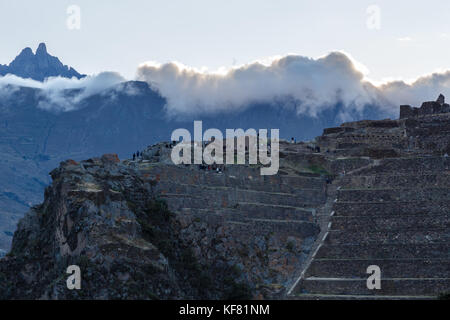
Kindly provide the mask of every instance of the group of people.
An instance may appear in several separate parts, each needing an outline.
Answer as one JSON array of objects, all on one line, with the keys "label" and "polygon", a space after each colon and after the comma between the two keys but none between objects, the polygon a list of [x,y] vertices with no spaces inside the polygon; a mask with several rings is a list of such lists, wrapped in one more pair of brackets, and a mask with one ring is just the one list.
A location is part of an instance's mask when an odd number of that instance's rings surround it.
[{"label": "group of people", "polygon": [[308,149],[315,153],[320,153],[321,151],[320,147],[318,146],[314,146],[308,145],[307,148]]},{"label": "group of people", "polygon": [[217,173],[221,173],[225,171],[225,166],[220,166],[216,164],[210,165],[201,164],[200,166],[199,164],[199,169],[201,170],[208,171],[212,171]]},{"label": "group of people", "polygon": [[142,152],[138,151],[135,153],[133,153],[133,161],[135,161],[137,159],[142,158],[143,154]]}]

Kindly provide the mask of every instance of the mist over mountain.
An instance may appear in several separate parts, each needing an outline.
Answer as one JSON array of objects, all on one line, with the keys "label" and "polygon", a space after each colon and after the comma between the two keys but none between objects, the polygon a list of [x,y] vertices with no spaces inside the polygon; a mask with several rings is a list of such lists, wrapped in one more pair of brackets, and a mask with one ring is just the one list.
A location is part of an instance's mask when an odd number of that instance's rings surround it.
[{"label": "mist over mountain", "polygon": [[[298,140],[309,139],[321,133],[323,128],[340,124],[343,106],[338,104],[331,110],[320,113],[317,117],[305,116],[298,116],[294,110],[288,107],[259,104],[250,105],[241,113],[226,112],[176,119],[168,115],[166,108],[167,101],[157,92],[151,89],[146,82],[125,82],[80,100],[72,111],[56,112],[51,109],[43,109],[38,106],[48,103],[46,95],[38,88],[19,87],[6,98],[0,99],[0,171],[3,178],[0,182],[0,248],[4,250],[9,247],[13,231],[18,220],[29,207],[41,201],[45,186],[50,182],[48,173],[62,161],[68,159],[80,160],[108,153],[118,153],[121,158],[130,158],[133,152],[160,141],[169,141],[172,131],[178,128],[186,128],[193,132],[193,120],[203,120],[203,128],[218,128],[224,131],[228,128],[280,128],[280,137],[288,139],[293,136]],[[364,112],[355,112],[355,118],[380,117],[372,106],[367,106]],[[79,94],[77,89],[64,91],[67,97]]]}]

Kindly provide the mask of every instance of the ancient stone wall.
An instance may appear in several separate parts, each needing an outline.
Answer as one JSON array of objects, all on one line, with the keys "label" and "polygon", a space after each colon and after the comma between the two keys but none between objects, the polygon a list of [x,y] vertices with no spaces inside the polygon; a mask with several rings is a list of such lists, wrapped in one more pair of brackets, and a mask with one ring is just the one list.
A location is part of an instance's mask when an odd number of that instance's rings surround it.
[{"label": "ancient stone wall", "polygon": [[[415,299],[434,298],[450,290],[450,249],[449,245],[450,211],[450,183],[448,178],[450,167],[449,158],[437,157],[408,157],[404,158],[380,160],[344,176],[335,181],[339,186],[338,195],[329,222],[327,232],[303,277],[294,291],[294,296],[302,299],[321,298],[352,298]],[[366,284],[367,268],[372,265],[378,266],[381,271],[381,290],[369,290]]]}]

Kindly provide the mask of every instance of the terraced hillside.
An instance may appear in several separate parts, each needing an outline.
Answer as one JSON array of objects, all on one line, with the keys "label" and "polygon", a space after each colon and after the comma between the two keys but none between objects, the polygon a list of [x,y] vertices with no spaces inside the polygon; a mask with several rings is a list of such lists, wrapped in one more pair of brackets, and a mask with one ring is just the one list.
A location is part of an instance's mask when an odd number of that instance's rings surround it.
[{"label": "terraced hillside", "polygon": [[[311,154],[302,144],[294,145],[282,143],[283,158],[280,173],[274,176],[261,176],[259,166],[224,166],[221,171],[202,169],[195,165],[177,166],[168,163],[169,149],[165,143],[149,147],[140,159],[120,161],[114,154],[79,162],[71,160],[64,162],[51,173],[53,182],[46,191],[44,204],[33,208],[21,222],[15,234],[11,252],[0,261],[0,279],[7,279],[0,284],[0,299],[26,298],[31,299],[79,299],[83,298],[120,299],[243,298],[276,298],[281,296],[300,272],[320,231],[316,217],[327,203],[328,186],[325,178],[319,171],[326,170],[316,163],[323,156]],[[68,264],[78,264],[87,276],[83,285],[86,290],[79,293],[68,291],[65,284],[65,270]],[[142,277],[150,277],[152,281],[142,281]]]},{"label": "terraced hillside", "polygon": [[[311,262],[291,294],[299,298],[426,298],[435,298],[440,294],[447,292],[450,287],[450,158],[442,157],[419,157],[384,159],[349,173],[335,182],[338,186],[337,197],[332,210],[328,215],[327,230],[318,247]],[[367,285],[367,268],[373,264],[381,268],[381,290],[368,290]]]},{"label": "terraced hillside", "polygon": [[[67,160],[50,173],[54,183],[46,189],[44,204],[33,207],[21,221],[15,234],[11,252],[0,260],[0,299],[156,299],[236,299],[240,298],[339,299],[432,299],[450,291],[450,159],[448,149],[450,119],[447,114],[427,114],[421,117],[346,123],[340,127],[328,129],[314,141],[306,143],[280,143],[280,170],[275,176],[261,176],[259,165],[174,165],[170,160],[171,143],[162,143],[149,147],[137,159],[120,161],[116,155],[108,155],[79,162]],[[86,291],[68,292],[65,279],[68,264],[78,264],[87,276],[83,285]],[[379,266],[381,273],[381,289],[368,289],[368,266]]]},{"label": "terraced hillside", "polygon": [[[292,285],[292,274],[299,274],[320,229],[316,220],[317,214],[327,201],[327,186],[325,178],[320,174],[312,172],[308,166],[310,152],[305,153],[303,147],[282,143],[281,148],[286,158],[297,157],[302,158],[305,163],[297,168],[290,167],[286,161],[282,161],[281,174],[273,176],[260,176],[260,168],[253,166],[225,166],[218,174],[216,170],[200,169],[196,166],[175,166],[164,163],[170,149],[162,147],[158,153],[162,155],[157,159],[152,157],[156,146],[144,151],[144,161],[139,163],[137,167],[143,177],[155,181],[154,192],[167,202],[170,210],[175,213],[185,229],[184,233],[196,253],[205,258],[221,259],[227,257],[232,258],[233,263],[241,266],[246,272],[248,279],[259,287],[265,287],[264,291],[272,297],[285,291],[288,286]],[[201,225],[210,231],[199,246],[195,230]],[[206,244],[214,248],[214,243],[219,244],[216,250],[211,250],[206,254],[199,248]]]}]

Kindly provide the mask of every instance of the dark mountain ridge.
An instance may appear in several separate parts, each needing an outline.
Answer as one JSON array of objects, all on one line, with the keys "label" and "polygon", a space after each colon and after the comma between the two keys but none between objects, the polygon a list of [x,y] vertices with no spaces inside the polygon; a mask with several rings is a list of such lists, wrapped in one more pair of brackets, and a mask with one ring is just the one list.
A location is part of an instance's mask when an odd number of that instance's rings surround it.
[{"label": "dark mountain ridge", "polygon": [[39,81],[43,81],[47,78],[60,76],[60,77],[81,79],[86,76],[79,73],[73,68],[63,64],[58,58],[53,56],[48,53],[45,43],[40,43],[34,55],[32,49],[28,47],[22,50],[20,54],[8,65],[0,65],[0,75],[12,74],[24,78],[28,78]]}]

